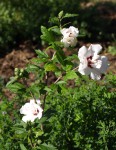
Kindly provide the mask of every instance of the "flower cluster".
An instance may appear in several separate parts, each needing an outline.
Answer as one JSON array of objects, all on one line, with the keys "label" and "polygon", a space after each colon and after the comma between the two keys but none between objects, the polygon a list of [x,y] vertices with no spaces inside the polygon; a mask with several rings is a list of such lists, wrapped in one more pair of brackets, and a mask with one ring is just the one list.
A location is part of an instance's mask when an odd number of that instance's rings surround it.
[{"label": "flower cluster", "polygon": [[[101,56],[97,54],[102,50],[102,46],[98,44],[91,44],[89,48],[88,49],[84,46],[82,46],[79,50],[78,55],[80,62],[79,68],[78,71],[83,75],[90,75],[91,78],[95,80],[100,80],[107,69],[108,67],[108,61],[106,56]],[[71,47],[69,46],[73,47],[76,46],[77,42],[77,37],[79,33],[79,32],[78,28],[76,28],[72,26],[68,27],[70,28],[65,28],[61,30],[62,35],[63,33],[63,37],[61,41],[62,42],[63,42],[65,47]]]},{"label": "flower cluster", "polygon": [[31,99],[30,102],[26,103],[25,104],[25,105],[21,107],[20,112],[20,113],[24,115],[22,119],[24,122],[30,121],[33,122],[36,118],[40,119],[42,116],[42,112],[43,110],[40,105],[40,103],[41,105],[40,100],[36,100],[36,103],[35,100]]},{"label": "flower cluster", "polygon": [[76,28],[72,26],[68,27],[70,28],[63,28],[61,31],[61,32],[63,36],[62,40],[60,41],[65,44],[63,45],[66,47],[72,46],[70,47],[72,47],[76,46],[77,42],[77,37],[79,33],[79,32],[78,28]]}]

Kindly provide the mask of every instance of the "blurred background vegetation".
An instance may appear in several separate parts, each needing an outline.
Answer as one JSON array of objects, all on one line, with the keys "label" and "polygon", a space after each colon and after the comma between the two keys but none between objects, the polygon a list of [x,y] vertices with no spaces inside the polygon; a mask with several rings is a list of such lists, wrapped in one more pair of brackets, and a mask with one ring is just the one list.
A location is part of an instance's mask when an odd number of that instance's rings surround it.
[{"label": "blurred background vegetation", "polygon": [[12,48],[19,45],[21,42],[29,40],[36,44],[40,45],[40,26],[42,25],[49,26],[50,24],[48,23],[49,19],[49,17],[55,16],[62,10],[65,12],[78,14],[78,16],[72,20],[70,21],[72,22],[74,21],[73,25],[78,25],[78,28],[81,29],[80,33],[86,35],[81,39],[88,42],[89,41],[93,42],[106,41],[104,42],[110,41],[114,42],[116,39],[116,5],[115,0],[109,0],[111,1],[103,0],[69,0],[71,1],[63,0],[35,0],[37,1],[31,0],[1,0],[0,3],[0,54],[11,51]]}]

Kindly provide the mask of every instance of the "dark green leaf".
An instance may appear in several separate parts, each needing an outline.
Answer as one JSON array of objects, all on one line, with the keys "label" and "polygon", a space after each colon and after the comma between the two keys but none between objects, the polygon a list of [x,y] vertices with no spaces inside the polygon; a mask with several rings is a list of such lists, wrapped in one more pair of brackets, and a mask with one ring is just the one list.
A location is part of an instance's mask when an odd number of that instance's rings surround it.
[{"label": "dark green leaf", "polygon": [[79,16],[76,14],[72,14],[66,13],[63,17],[63,18],[67,18]]},{"label": "dark green leaf", "polygon": [[15,92],[19,92],[17,91],[25,89],[24,85],[20,83],[13,83],[15,84],[11,84],[7,85],[7,88],[11,90],[9,91]]},{"label": "dark green leaf", "polygon": [[25,144],[20,144],[20,146],[21,150],[27,150],[25,146],[23,145]]},{"label": "dark green leaf", "polygon": [[35,51],[38,55],[39,58],[48,58],[48,55],[42,51],[40,50],[35,50]]},{"label": "dark green leaf", "polygon": [[54,64],[52,64],[48,63],[44,65],[44,67],[45,71],[57,71],[58,69],[56,65]]},{"label": "dark green leaf", "polygon": [[58,150],[52,145],[48,144],[48,145],[45,143],[44,143],[40,145],[41,150]]},{"label": "dark green leaf", "polygon": [[54,39],[53,35],[51,31],[47,31],[49,30],[45,27],[43,26],[41,26],[41,33],[42,31],[41,39],[49,43],[54,41]]},{"label": "dark green leaf", "polygon": [[64,80],[74,79],[78,79],[78,77],[74,70],[67,72],[65,78],[64,76]]}]

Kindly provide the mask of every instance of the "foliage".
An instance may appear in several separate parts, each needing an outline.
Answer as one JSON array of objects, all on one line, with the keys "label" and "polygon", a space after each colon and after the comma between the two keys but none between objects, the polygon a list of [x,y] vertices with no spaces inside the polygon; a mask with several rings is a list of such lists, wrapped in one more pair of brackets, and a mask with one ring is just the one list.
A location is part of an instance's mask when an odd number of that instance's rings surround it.
[{"label": "foliage", "polygon": [[[14,93],[12,100],[8,100],[3,93],[3,88],[4,87],[0,86],[2,92],[0,96],[2,100],[0,106],[0,116],[1,120],[0,125],[0,149],[11,150],[54,150],[58,149],[65,150],[70,150],[77,149],[82,150],[84,149],[89,150],[98,149],[102,150],[106,150],[110,149],[115,150],[116,148],[116,120],[115,116],[116,110],[115,111],[116,102],[115,100],[116,96],[115,89],[116,81],[116,77],[111,74],[107,75],[103,80],[99,81],[94,81],[85,76],[83,76],[77,72],[78,60],[77,54],[73,53],[73,48],[69,48],[68,50],[72,51],[72,55],[66,56],[63,45],[59,40],[61,37],[60,33],[60,29],[63,25],[61,24],[63,19],[67,17],[76,16],[69,14],[67,15],[62,12],[59,13],[57,18],[60,18],[60,24],[58,21],[53,27],[47,28],[44,26],[41,27],[42,34],[41,39],[48,43],[48,47],[42,51],[40,50],[36,50],[37,58],[33,58],[27,65],[25,69],[20,69],[16,68],[14,73],[14,77],[7,83],[6,87]],[[21,121],[21,115],[19,111],[22,105],[30,99],[38,99],[38,97],[41,101],[42,105],[44,111],[41,120],[37,119],[33,122],[26,122]],[[32,82],[29,81],[29,75],[34,74],[34,78]],[[48,52],[48,51],[52,49],[53,53],[51,57]],[[50,74],[54,75],[54,80],[50,80]]]},{"label": "foliage", "polygon": [[[71,17],[70,21],[75,23],[75,24],[79,23],[78,24],[81,29],[81,31],[85,36],[86,34],[85,40],[91,40],[98,41],[103,40],[107,41],[107,40],[111,41],[115,39],[115,20],[109,17],[109,18],[106,17],[101,14],[102,13],[102,9],[106,8],[106,14],[110,12],[111,11],[110,15],[111,14],[115,13],[115,4],[110,3],[106,4],[107,5],[100,3],[94,5],[96,6],[88,7],[84,6],[84,10],[81,6],[82,1],[87,2],[89,1],[87,0],[77,0],[79,1],[72,0],[69,2],[66,0],[35,0],[37,1],[29,0],[28,1],[22,0],[1,0],[0,3],[0,47],[3,51],[4,49],[8,51],[15,45],[15,46],[20,43],[26,40],[30,40],[36,43],[41,44],[40,41],[40,28],[41,24],[45,26],[47,25],[48,27],[48,20],[49,16],[51,18],[57,15],[59,11],[64,10],[64,12],[68,12],[72,14],[79,13],[78,18],[77,16],[75,20]],[[62,23],[68,22],[68,17],[67,19]],[[54,17],[54,21],[56,21],[55,19]],[[47,9],[47,14],[46,12]]]},{"label": "foliage", "polygon": [[115,56],[116,55],[116,51],[114,50],[116,50],[116,46],[112,46],[114,45],[108,47],[108,52],[113,55]]},{"label": "foliage", "polygon": [[[56,1],[50,0],[35,0],[37,1],[29,0],[28,1],[22,0],[23,1],[17,0],[1,0],[0,3],[0,23],[1,21],[0,28],[0,47],[3,49],[7,49],[11,47],[12,45],[16,45],[16,44],[25,40],[31,40],[37,42],[35,43],[39,43],[40,39],[40,28],[41,24],[45,26],[48,22],[48,18],[53,16],[57,14],[59,11],[60,10],[68,11],[69,13],[72,12],[73,8],[76,6],[77,9],[79,6],[80,0],[78,3],[73,0],[72,1],[70,4],[67,0],[64,0],[62,3],[62,0],[54,0]],[[46,12],[47,10],[47,14]]]}]

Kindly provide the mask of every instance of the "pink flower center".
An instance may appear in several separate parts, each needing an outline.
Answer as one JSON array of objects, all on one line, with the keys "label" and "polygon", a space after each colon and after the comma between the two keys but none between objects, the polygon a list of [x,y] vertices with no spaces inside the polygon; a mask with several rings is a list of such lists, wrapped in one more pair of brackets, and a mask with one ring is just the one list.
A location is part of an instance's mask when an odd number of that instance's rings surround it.
[{"label": "pink flower center", "polygon": [[94,64],[92,61],[92,56],[88,56],[90,57],[87,57],[88,67],[93,68],[92,65],[93,64]]}]

